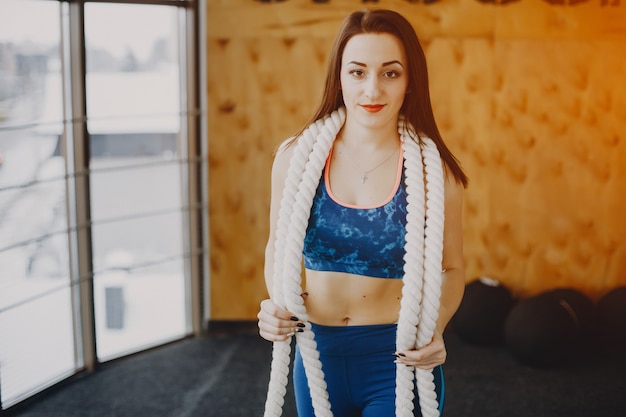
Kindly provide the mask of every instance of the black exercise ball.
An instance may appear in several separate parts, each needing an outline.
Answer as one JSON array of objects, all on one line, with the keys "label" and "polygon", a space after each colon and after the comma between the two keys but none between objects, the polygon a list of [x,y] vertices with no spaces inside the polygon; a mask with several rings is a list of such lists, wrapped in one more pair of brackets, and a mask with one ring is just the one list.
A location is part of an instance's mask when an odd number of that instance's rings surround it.
[{"label": "black exercise ball", "polygon": [[458,309],[452,320],[452,326],[454,330],[461,338],[470,343],[478,345],[494,345],[503,343],[503,329],[505,320],[515,301],[510,291],[498,281],[490,278],[482,277],[466,285],[464,296]]},{"label": "black exercise ball", "polygon": [[605,342],[615,347],[626,347],[626,285],[612,290],[601,298],[597,304],[597,309],[599,318],[600,326]]},{"label": "black exercise ball", "polygon": [[506,345],[517,360],[526,365],[541,367],[556,367],[574,364],[589,346],[590,335],[595,325],[595,308],[593,302],[585,295],[575,289],[555,289],[519,301],[509,314],[505,323],[504,332]]}]

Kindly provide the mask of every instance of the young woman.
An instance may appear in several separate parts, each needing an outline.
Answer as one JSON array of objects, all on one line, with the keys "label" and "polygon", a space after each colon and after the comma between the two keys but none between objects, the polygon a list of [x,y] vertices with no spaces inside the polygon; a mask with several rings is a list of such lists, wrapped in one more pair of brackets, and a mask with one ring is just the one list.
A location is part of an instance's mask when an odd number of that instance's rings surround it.
[{"label": "young woman", "polygon": [[[431,108],[425,57],[411,24],[396,12],[385,10],[354,12],[345,19],[333,45],[322,102],[307,128],[279,148],[273,165],[269,239],[266,251],[265,279],[271,298],[262,302],[258,317],[259,335],[272,342],[283,343],[295,335],[299,338],[294,367],[294,383],[299,417],[314,416],[325,403],[311,383],[317,356],[308,352],[317,350],[331,411],[335,416],[392,417],[402,401],[396,399],[396,387],[405,372],[432,379],[436,397],[435,412],[442,412],[444,393],[442,366],[447,357],[442,333],[460,304],[464,288],[462,236],[462,191],[468,180],[439,134]],[[304,255],[306,287],[299,301],[288,301],[290,286],[277,282],[285,274],[297,275],[299,271],[289,265],[294,247]],[[297,210],[303,210],[309,217],[297,222]],[[308,169],[298,162],[303,151],[307,162]],[[297,193],[288,190],[292,182],[300,184]],[[429,407],[426,398],[419,398],[422,410]],[[305,185],[313,171],[314,187]],[[310,202],[303,196],[312,187]],[[421,415],[417,405],[414,415]]]}]

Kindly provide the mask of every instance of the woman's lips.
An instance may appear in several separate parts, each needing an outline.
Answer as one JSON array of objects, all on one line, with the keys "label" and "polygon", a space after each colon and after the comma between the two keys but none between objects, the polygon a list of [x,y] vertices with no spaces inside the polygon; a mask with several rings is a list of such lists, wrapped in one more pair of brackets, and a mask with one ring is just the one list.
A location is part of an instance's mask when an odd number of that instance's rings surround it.
[{"label": "woman's lips", "polygon": [[385,105],[379,104],[375,105],[361,105],[362,108],[368,112],[373,113],[380,111],[384,106]]}]

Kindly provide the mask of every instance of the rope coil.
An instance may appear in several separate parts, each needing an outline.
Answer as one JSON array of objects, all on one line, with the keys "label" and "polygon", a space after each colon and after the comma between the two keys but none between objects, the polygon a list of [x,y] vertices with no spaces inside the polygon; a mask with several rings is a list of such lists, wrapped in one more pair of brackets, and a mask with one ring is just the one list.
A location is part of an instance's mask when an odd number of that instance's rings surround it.
[{"label": "rope coil", "polygon": [[[441,288],[441,273],[443,242],[443,170],[437,147],[431,139],[420,137],[400,118],[398,128],[404,152],[407,194],[407,216],[404,275],[396,344],[398,350],[408,350],[424,346],[432,340],[438,313]],[[341,108],[310,125],[297,140],[288,170],[278,216],[273,265],[273,302],[296,315],[305,325],[304,332],[296,334],[308,382],[316,417],[333,417],[319,354],[301,293],[302,251],[313,199],[328,155],[334,141],[345,121],[345,109]],[[398,365],[396,373],[396,417],[413,417],[414,384],[416,379],[421,411],[424,417],[438,417],[439,413],[432,370],[413,369],[404,365]],[[291,339],[281,342],[274,342],[269,385],[264,417],[281,417],[290,365]]]}]

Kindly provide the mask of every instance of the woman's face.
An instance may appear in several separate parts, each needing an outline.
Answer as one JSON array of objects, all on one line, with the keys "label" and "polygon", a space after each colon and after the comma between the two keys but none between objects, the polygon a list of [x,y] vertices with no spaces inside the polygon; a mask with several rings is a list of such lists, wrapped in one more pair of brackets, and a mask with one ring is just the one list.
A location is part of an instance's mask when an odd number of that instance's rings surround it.
[{"label": "woman's face", "polygon": [[385,33],[379,34],[361,34],[353,36],[346,44],[342,58],[340,78],[343,98],[348,115],[365,126],[374,128],[390,122],[395,124],[403,104],[408,83],[408,76],[405,52],[402,44],[395,36]]}]

